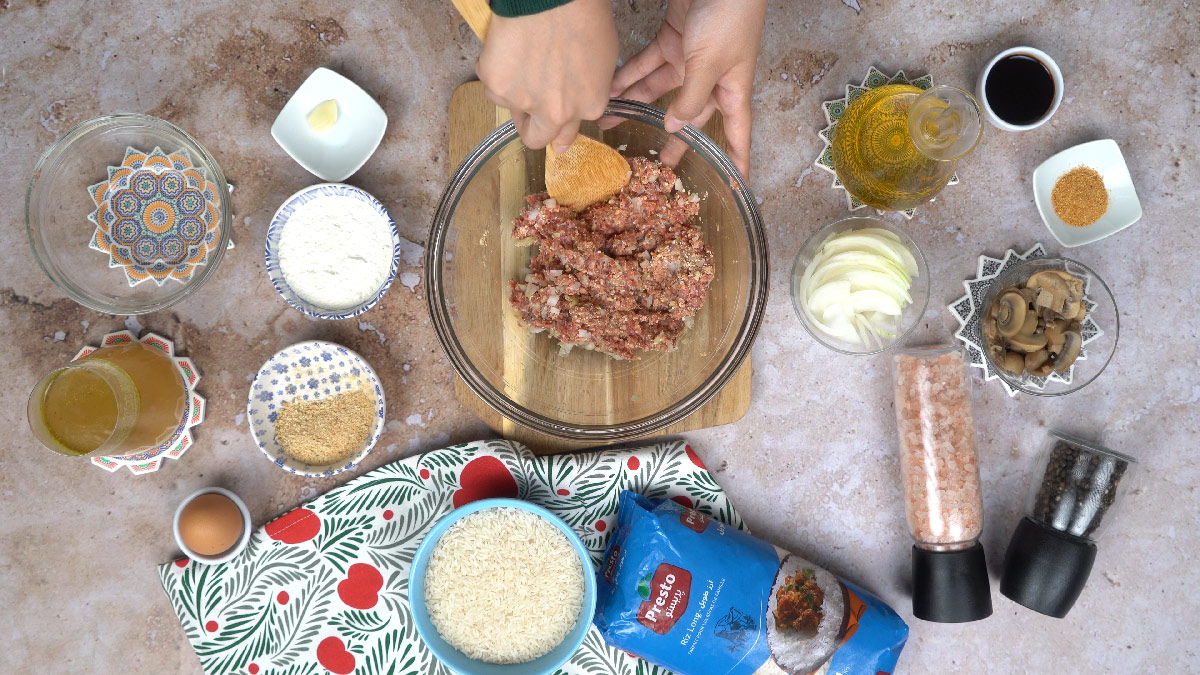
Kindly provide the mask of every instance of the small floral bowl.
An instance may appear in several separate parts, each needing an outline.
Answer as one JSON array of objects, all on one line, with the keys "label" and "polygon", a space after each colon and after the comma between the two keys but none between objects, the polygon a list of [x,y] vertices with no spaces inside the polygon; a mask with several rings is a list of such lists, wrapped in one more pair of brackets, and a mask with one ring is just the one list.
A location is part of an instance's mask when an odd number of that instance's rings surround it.
[{"label": "small floral bowl", "polygon": [[[307,341],[294,344],[276,353],[259,370],[252,383],[247,406],[247,419],[256,445],[273,463],[291,473],[312,477],[326,477],[354,469],[375,445],[384,428],[386,407],[383,390],[374,371],[360,355],[340,345],[322,341]],[[275,423],[282,405],[293,400],[319,400],[354,390],[362,386],[374,397],[376,416],[371,435],[359,450],[341,462],[323,466],[310,465],[289,457],[275,439]]]},{"label": "small floral bowl", "polygon": [[[395,223],[382,203],[369,193],[359,188],[344,184],[327,183],[309,186],[297,192],[287,199],[274,214],[268,228],[265,248],[266,266],[268,275],[274,288],[289,305],[308,316],[320,319],[340,320],[357,316],[369,310],[380,301],[397,276],[400,254],[400,237]],[[389,226],[393,249],[392,260],[387,277],[380,288],[366,301],[356,306],[344,309],[333,310],[317,306],[298,296],[288,284],[280,268],[278,253],[282,234],[295,210],[301,205],[327,197],[350,197],[371,206]]]}]

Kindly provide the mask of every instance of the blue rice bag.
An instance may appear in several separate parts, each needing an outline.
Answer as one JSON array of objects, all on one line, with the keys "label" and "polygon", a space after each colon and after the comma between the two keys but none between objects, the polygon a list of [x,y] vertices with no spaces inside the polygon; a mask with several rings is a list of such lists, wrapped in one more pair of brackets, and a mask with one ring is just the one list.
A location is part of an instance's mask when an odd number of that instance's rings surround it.
[{"label": "blue rice bag", "polygon": [[840,579],[815,564],[670,500],[653,500],[625,490],[621,496],[617,525],[610,539],[600,571],[595,622],[608,643],[681,675],[808,675],[812,673],[847,675],[891,673],[907,638],[908,626],[891,608],[861,588]]}]

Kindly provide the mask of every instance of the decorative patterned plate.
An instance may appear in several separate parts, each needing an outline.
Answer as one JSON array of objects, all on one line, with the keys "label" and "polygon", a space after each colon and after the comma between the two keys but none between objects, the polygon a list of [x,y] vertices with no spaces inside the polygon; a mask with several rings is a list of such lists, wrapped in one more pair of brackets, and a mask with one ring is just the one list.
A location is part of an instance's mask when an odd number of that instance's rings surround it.
[{"label": "decorative patterned plate", "polygon": [[[832,174],[833,178],[832,189],[842,189],[846,195],[849,210],[853,211],[867,206],[849,193],[837,176],[833,161],[832,146],[834,130],[849,104],[870,89],[896,83],[909,84],[925,91],[933,86],[932,77],[928,75],[913,79],[909,79],[902,70],[889,77],[872,65],[860,85],[846,84],[846,96],[837,99],[826,101],[822,105],[827,125],[817,133],[824,145],[820,155],[814,162],[815,166]],[[959,183],[959,178],[955,172],[946,185],[955,185]],[[912,219],[916,209],[901,211],[907,219]],[[877,210],[881,215],[885,212]]]},{"label": "decorative patterned plate", "polygon": [[[359,188],[344,184],[329,183],[310,186],[297,192],[287,199],[275,213],[268,227],[265,249],[266,265],[268,275],[274,288],[289,305],[301,312],[314,318],[338,320],[357,316],[367,311],[380,301],[397,276],[400,256],[400,238],[398,230],[386,207],[371,194]],[[393,255],[388,275],[382,286],[371,298],[357,306],[343,310],[328,310],[314,305],[299,297],[288,285],[279,267],[278,250],[281,234],[298,206],[327,197],[348,197],[364,203],[373,208],[388,225],[393,245]]]},{"label": "decorative patterned plate", "polygon": [[[313,477],[328,477],[354,468],[373,448],[384,428],[386,407],[383,390],[374,371],[360,355],[340,345],[322,341],[307,341],[294,344],[276,353],[258,371],[251,386],[247,409],[247,416],[254,441],[261,451],[278,466],[292,473]],[[359,451],[343,462],[325,466],[313,466],[288,457],[275,439],[275,424],[279,410],[283,403],[295,400],[320,400],[359,388],[364,387],[375,399],[376,419],[371,435]]]},{"label": "decorative patterned plate", "polygon": [[107,180],[89,186],[89,194],[97,209],[87,217],[97,226],[89,247],[109,255],[109,267],[123,269],[131,287],[150,279],[160,286],[169,278],[184,284],[190,280],[197,266],[206,264],[210,253],[220,240],[220,192],[208,182],[205,169],[194,165],[185,149],[167,155],[157,146],[148,154],[129,147],[120,166],[109,166]]},{"label": "decorative patterned plate", "polygon": [[[1021,255],[1010,248],[1001,259],[980,255],[976,278],[964,281],[963,285],[968,293],[949,305],[949,309],[961,326],[954,336],[965,344],[970,366],[984,370],[986,382],[998,378],[1011,398],[1019,392],[996,373],[984,355],[980,321],[982,302],[996,277],[1009,268],[1028,259],[1046,257],[1045,247],[1040,242]],[[1087,345],[1104,334],[1091,315],[1097,304],[1089,300],[1087,295],[1089,288],[1085,286],[1084,303],[1087,309],[1087,315],[1082,324],[1081,334],[1083,347],[1076,361],[1084,361],[1087,357]],[[1070,386],[1075,369],[1072,365],[1065,373],[1053,373],[1046,377],[1030,377],[1029,387],[1041,390],[1049,380]]]},{"label": "decorative patterned plate", "polygon": [[[678,441],[636,449],[537,457],[522,446],[499,440],[455,446],[398,461],[367,473],[258,529],[242,555],[219,565],[198,565],[182,559],[159,566],[160,581],[206,674],[213,675],[324,675],[328,672],[359,675],[450,675],[417,636],[408,602],[408,570],[417,547],[439,518],[459,505],[490,497],[511,497],[538,504],[560,516],[580,537],[598,565],[615,521],[620,492],[626,488],[653,497],[668,497],[740,529],[743,525],[728,498],[691,448]],[[593,625],[579,650],[558,673],[565,675],[670,675],[665,671],[606,644]]]},{"label": "decorative patterned plate", "polygon": [[[173,341],[153,333],[148,333],[141,337],[140,342],[164,352],[175,364],[188,389],[189,404],[177,429],[168,440],[159,446],[140,448],[130,455],[119,457],[100,456],[91,458],[92,463],[111,472],[125,465],[134,475],[150,473],[158,470],[165,459],[178,459],[194,444],[190,429],[204,421],[206,402],[195,390],[200,376],[192,361],[188,358],[175,355]],[[131,331],[125,330],[104,335],[100,347],[133,342],[139,340]],[[99,347],[84,346],[71,360],[76,360],[97,351]]]}]

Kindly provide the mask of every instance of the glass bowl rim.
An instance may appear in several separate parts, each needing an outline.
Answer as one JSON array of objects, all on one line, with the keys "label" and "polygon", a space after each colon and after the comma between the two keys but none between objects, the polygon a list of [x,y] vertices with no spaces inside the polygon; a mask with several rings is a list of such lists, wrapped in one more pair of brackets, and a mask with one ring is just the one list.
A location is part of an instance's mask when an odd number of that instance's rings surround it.
[{"label": "glass bowl rim", "polygon": [[[135,316],[165,309],[188,297],[206,282],[222,261],[232,237],[232,214],[229,188],[219,164],[202,144],[185,131],[167,120],[139,113],[112,113],[98,116],[75,125],[43,151],[36,163],[27,185],[25,200],[25,220],[27,239],[36,262],[53,284],[75,302],[94,311],[122,316]],[[222,226],[219,241],[208,260],[189,282],[157,301],[142,307],[132,309],[101,301],[79,288],[60,273],[58,266],[49,261],[41,237],[34,234],[32,199],[43,169],[52,156],[64,155],[73,142],[93,131],[125,122],[145,124],[168,135],[176,134],[199,151],[201,159],[211,171],[211,177],[221,198],[220,211]]]},{"label": "glass bowl rim", "polygon": [[[918,262],[918,268],[926,270],[924,279],[916,278],[913,285],[922,284],[924,288],[924,298],[919,314],[923,316],[928,307],[931,284],[930,273],[927,261],[919,245],[907,230],[878,216],[866,215],[850,215],[824,225],[807,238],[794,257],[789,278],[789,293],[794,311],[805,331],[821,345],[837,353],[854,356],[870,356],[883,353],[903,344],[919,323],[919,319],[889,342],[871,351],[853,351],[834,345],[814,327],[810,325],[796,296],[794,282],[801,255],[815,242],[819,243],[828,230],[853,220],[865,220],[877,222],[879,227],[898,234],[911,245],[910,250]],[[908,307],[915,307],[915,302]]]},{"label": "glass bowl rim", "polygon": [[[570,424],[531,410],[504,395],[485,378],[471,362],[453,330],[442,274],[447,235],[459,200],[481,167],[515,140],[520,142],[514,123],[510,120],[499,126],[469,152],[454,172],[443,193],[433,216],[424,259],[427,306],[438,341],[456,373],[474,394],[499,415],[533,431],[566,440],[614,442],[649,436],[685,419],[711,400],[735,375],[749,353],[763,321],[769,292],[769,257],[764,224],[754,196],[744,178],[723,150],[703,132],[690,125],[669,136],[681,139],[725,178],[734,202],[741,212],[743,230],[746,236],[749,271],[748,297],[732,348],[699,386],[659,412],[619,424]],[[635,121],[654,127],[664,133],[665,111],[638,101],[611,98],[603,116]]]},{"label": "glass bowl rim", "polygon": [[[1114,315],[1114,323],[1111,331],[1106,327],[1102,327],[1106,334],[1112,332],[1113,343],[1098,371],[1085,381],[1077,385],[1073,384],[1068,388],[1061,391],[1051,392],[1031,388],[1014,379],[998,366],[988,354],[985,344],[981,350],[986,363],[1002,381],[1020,392],[1039,397],[1055,397],[1068,395],[1082,389],[1096,380],[1106,369],[1116,352],[1120,329],[1119,309],[1115,297],[1106,283],[1093,269],[1073,259],[1064,256],[1049,255],[1040,257],[1029,258],[1015,264],[996,276],[995,280],[1007,275],[1015,275],[1017,271],[1037,263],[1058,262],[1063,268],[1068,263],[1080,267],[1090,275],[1092,280],[1097,282],[1110,301]],[[978,310],[981,321],[991,298],[995,297],[998,284],[993,282],[984,296]]]}]

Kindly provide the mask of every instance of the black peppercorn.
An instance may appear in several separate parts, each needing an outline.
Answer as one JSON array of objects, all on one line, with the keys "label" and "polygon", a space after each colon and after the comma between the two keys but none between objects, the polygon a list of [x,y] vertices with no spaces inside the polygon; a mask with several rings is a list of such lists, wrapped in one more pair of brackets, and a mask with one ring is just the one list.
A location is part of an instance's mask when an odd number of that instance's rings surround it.
[{"label": "black peppercorn", "polygon": [[1089,537],[1099,526],[1116,497],[1116,488],[1128,467],[1128,461],[1119,456],[1057,437],[1050,454],[1042,481],[1035,498],[1031,515],[1050,527],[1076,536]]}]

